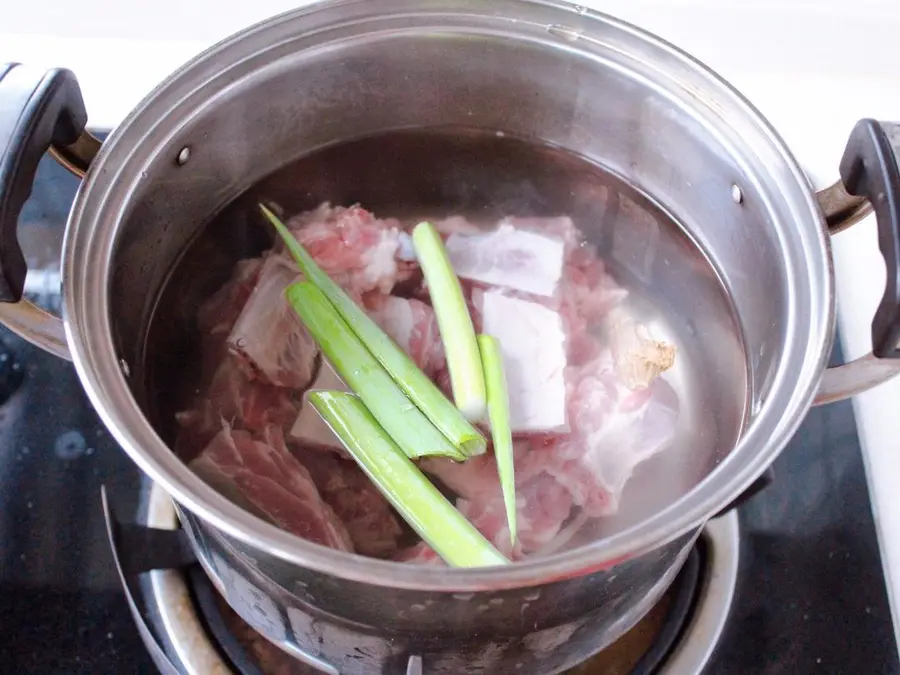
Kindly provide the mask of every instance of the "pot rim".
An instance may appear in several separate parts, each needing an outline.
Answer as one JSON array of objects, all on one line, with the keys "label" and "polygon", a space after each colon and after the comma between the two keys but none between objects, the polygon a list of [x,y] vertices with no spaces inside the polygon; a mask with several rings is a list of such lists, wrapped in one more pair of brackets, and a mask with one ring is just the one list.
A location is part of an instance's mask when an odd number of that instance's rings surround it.
[{"label": "pot rim", "polygon": [[[640,556],[697,528],[743,491],[767,468],[795,432],[812,402],[828,358],[834,333],[834,286],[829,243],[821,214],[808,180],[781,138],[754,106],[720,76],[685,52],[654,35],[618,19],[557,0],[434,0],[415,10],[397,0],[322,0],[263,21],[221,41],[172,74],[143,100],[105,142],[90,172],[80,187],[67,225],[63,248],[63,321],[75,366],[85,390],[104,423],[137,465],[187,510],[220,531],[256,549],[293,564],[341,578],[394,588],[454,592],[516,588],[581,576],[611,567],[626,559]],[[248,513],[209,486],[170,451],[141,412],[129,388],[113,344],[108,293],[116,227],[126,208],[113,194],[134,143],[129,137],[161,110],[178,102],[175,89],[212,63],[232,64],[245,57],[250,40],[273,46],[286,27],[338,9],[356,11],[360,16],[385,18],[385,6],[396,7],[403,17],[460,15],[475,12],[502,18],[506,9],[514,10],[517,23],[551,16],[551,25],[577,24],[589,44],[592,28],[604,28],[692,71],[714,93],[727,99],[733,110],[765,138],[779,161],[786,186],[800,195],[798,217],[807,220],[809,242],[816,256],[809,264],[821,283],[821,293],[812,296],[810,339],[796,356],[803,364],[788,382],[782,362],[770,390],[782,396],[769,396],[730,454],[694,488],[668,507],[622,532],[570,551],[496,568],[460,569],[410,565],[341,552],[303,540]],[[796,317],[786,331],[788,344],[797,338]],[[734,469],[734,458],[754,455]]]}]

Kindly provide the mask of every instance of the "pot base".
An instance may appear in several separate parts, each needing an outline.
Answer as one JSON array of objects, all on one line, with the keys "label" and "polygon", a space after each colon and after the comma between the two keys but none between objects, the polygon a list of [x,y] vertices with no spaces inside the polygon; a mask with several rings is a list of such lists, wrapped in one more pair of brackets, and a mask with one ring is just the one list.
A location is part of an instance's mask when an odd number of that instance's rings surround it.
[{"label": "pot base", "polygon": [[[633,628],[615,643],[568,673],[574,675],[591,675],[598,673],[693,675],[701,671],[711,655],[728,617],[736,582],[740,544],[737,514],[733,512],[708,523],[680,574],[660,602]],[[249,626],[233,612],[202,571],[196,567],[189,570],[156,570],[141,584],[148,617],[174,664],[186,675],[222,671],[245,675],[267,675],[274,673],[296,675],[313,675],[319,672],[278,648]],[[154,484],[149,486],[145,525],[155,528],[176,528],[177,520],[172,502],[162,489]],[[410,663],[408,673],[427,673],[427,665]]]}]

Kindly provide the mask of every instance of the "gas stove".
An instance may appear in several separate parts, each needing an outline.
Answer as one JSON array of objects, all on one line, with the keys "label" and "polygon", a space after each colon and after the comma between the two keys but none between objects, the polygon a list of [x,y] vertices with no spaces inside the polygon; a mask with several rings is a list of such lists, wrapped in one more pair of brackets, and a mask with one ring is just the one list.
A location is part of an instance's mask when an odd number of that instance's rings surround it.
[{"label": "gas stove", "polygon": [[[311,673],[315,670],[268,644],[229,610],[183,545],[170,499],[138,471],[107,433],[84,395],[73,368],[2,330],[0,340],[0,619],[2,671],[21,674],[128,673]],[[700,673],[838,673],[899,674],[900,668],[863,463],[851,404],[845,402],[811,410],[796,436],[772,468],[770,483],[735,509],[710,522],[676,583],[660,604],[623,639],[574,672],[685,675]],[[46,158],[20,222],[20,235],[31,270],[26,288],[30,298],[48,309],[59,311],[57,249],[78,181]],[[410,663],[408,673],[420,672],[421,664]]]}]

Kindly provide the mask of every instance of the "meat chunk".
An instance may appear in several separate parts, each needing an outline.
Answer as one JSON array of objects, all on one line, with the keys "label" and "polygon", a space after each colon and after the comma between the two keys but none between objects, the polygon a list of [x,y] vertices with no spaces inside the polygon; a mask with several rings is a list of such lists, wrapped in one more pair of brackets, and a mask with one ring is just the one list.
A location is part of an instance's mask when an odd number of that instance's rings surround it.
[{"label": "meat chunk", "polygon": [[212,485],[230,495],[239,495],[240,503],[286,531],[319,544],[346,551],[353,551],[351,537],[330,506],[323,501],[309,473],[290,453],[285,445],[280,429],[274,426],[267,429],[263,440],[255,439],[249,432],[231,429],[227,424],[191,464],[191,468]]},{"label": "meat chunk", "polygon": [[539,304],[508,296],[497,290],[488,290],[481,298],[482,331],[498,339],[503,354],[509,397],[511,427],[514,432],[537,432],[565,430],[567,426],[566,413],[566,385],[564,375],[566,364],[566,340],[559,314]]},{"label": "meat chunk", "polygon": [[317,209],[290,219],[287,224],[300,243],[304,245],[319,266],[347,291],[358,298],[363,294],[376,289],[383,293],[389,293],[398,279],[399,272],[398,263],[401,229],[398,221],[393,219],[381,220],[359,206],[337,207],[324,203]]},{"label": "meat chunk", "polygon": [[573,500],[571,494],[551,476],[545,473],[540,473],[528,480],[516,481],[517,507],[517,541],[515,545],[511,544],[507,518],[502,494],[497,489],[488,499],[485,494],[476,499],[459,499],[456,507],[468,520],[506,556],[515,559],[536,551],[557,536],[572,510]]},{"label": "meat chunk", "polygon": [[432,307],[419,300],[412,298],[402,298],[390,295],[380,295],[367,299],[368,314],[426,374],[433,378],[445,365],[445,354],[439,331],[436,316]]},{"label": "meat chunk", "polygon": [[319,453],[306,453],[302,458],[304,465],[308,468],[321,495],[347,529],[355,551],[363,555],[382,558],[391,557],[397,550],[397,543],[403,532],[393,509],[377,488],[359,467],[352,461],[341,459],[334,455]]},{"label": "meat chunk", "polygon": [[[290,431],[290,437],[304,446],[308,448],[330,450],[344,455],[344,450],[342,444],[316,410],[307,400],[305,395],[301,409]],[[310,390],[339,391],[350,391],[328,361],[323,358],[316,378]]]},{"label": "meat chunk", "polygon": [[[674,364],[674,348],[657,340],[622,307],[628,293],[617,284],[592,245],[585,243],[571,218],[505,218],[494,228],[485,228],[458,216],[435,222],[462,284],[476,330],[493,335],[500,341],[508,383],[514,441],[518,539],[511,543],[495,457],[490,452],[462,463],[431,457],[418,464],[456,496],[456,508],[503,553],[513,559],[550,552],[566,545],[586,520],[614,513],[635,467],[670,446],[678,425],[679,405],[673,389],[658,376]],[[179,453],[186,459],[203,450],[190,465],[236,502],[289,531],[336,548],[404,562],[443,565],[440,558],[425,542],[398,551],[403,530],[396,514],[311,406],[299,408],[297,397],[315,375],[312,389],[347,390],[282,297],[284,288],[299,276],[280,243],[262,258],[239,262],[231,280],[200,309],[199,318],[207,385],[189,410],[180,414]],[[436,320],[408,233],[393,219],[380,220],[358,206],[344,208],[325,205],[287,221],[290,228],[322,268],[345,289],[445,393],[450,389],[445,355]],[[301,450],[291,457],[281,436],[286,427]]]},{"label": "meat chunk", "polygon": [[544,470],[570,491],[575,504],[581,506],[592,518],[616,512],[625,485],[636,467],[661,451],[671,443],[676,431],[679,409],[677,397],[672,389],[664,380],[656,379],[646,387],[634,391],[626,386],[616,371],[611,353],[606,349],[599,358],[570,372],[569,419],[573,432],[560,438],[548,440],[545,447],[529,457],[529,461],[538,461]]},{"label": "meat chunk", "polygon": [[202,342],[202,353],[205,377],[210,377],[224,357],[227,349],[226,341],[243,308],[250,297],[256,284],[263,262],[262,257],[237,261],[231,278],[199,308],[197,315],[197,323]]},{"label": "meat chunk", "polygon": [[518,540],[515,545],[511,544],[504,502],[495,457],[490,453],[459,463],[446,459],[432,458],[419,462],[423,469],[440,480],[446,487],[459,496],[456,508],[506,556],[516,558],[537,550],[555,537],[571,514],[573,502],[571,495],[536,463],[529,463],[530,441],[518,439],[514,445],[516,475]]},{"label": "meat chunk", "polygon": [[176,414],[176,420],[181,428],[176,444],[176,452],[182,457],[190,458],[197,454],[220,430],[223,422],[236,429],[247,430],[260,433],[272,425],[281,427],[293,421],[297,414],[292,391],[250,379],[246,371],[233,357],[226,355],[213,376],[206,390],[196,396],[190,408]]},{"label": "meat chunk", "polygon": [[495,230],[475,235],[453,234],[446,241],[447,252],[454,270],[459,277],[549,298],[554,296],[562,276],[564,255],[564,242],[559,239],[515,228],[505,223]]},{"label": "meat chunk", "polygon": [[393,556],[393,560],[400,562],[411,564],[425,565],[446,566],[446,564],[434,550],[423,541],[413,546],[402,550]]},{"label": "meat chunk", "polygon": [[272,255],[267,258],[261,269],[255,288],[243,308],[228,337],[228,349],[245,363],[252,377],[259,377],[274,385],[302,390],[310,384],[313,376],[318,350],[317,345],[286,298],[284,292],[290,284],[302,279],[293,263],[280,256]]}]

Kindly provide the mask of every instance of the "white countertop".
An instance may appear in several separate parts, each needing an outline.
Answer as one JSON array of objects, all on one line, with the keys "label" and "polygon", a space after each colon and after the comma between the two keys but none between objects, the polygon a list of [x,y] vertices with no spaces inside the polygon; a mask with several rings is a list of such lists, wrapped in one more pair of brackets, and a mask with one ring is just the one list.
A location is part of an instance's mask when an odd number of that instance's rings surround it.
[{"label": "white countertop", "polygon": [[[659,34],[706,62],[747,95],[778,129],[819,188],[838,178],[837,165],[854,121],[865,116],[900,121],[900,4],[893,0],[756,0],[657,0],[582,0],[580,4],[596,7]],[[113,0],[44,0],[40,2],[18,2],[4,8],[0,36],[0,60],[71,68],[80,80],[93,128],[112,128],[161,79],[210,44],[247,25],[304,3],[290,0],[259,0],[243,3],[208,0],[158,0],[152,3],[117,2]],[[896,409],[900,388],[900,378],[858,397],[854,401],[896,627],[900,596],[900,461],[900,416]],[[838,322],[847,358],[855,358],[870,350],[870,323],[884,286],[884,267],[877,249],[872,217],[834,239],[838,293]]]}]

